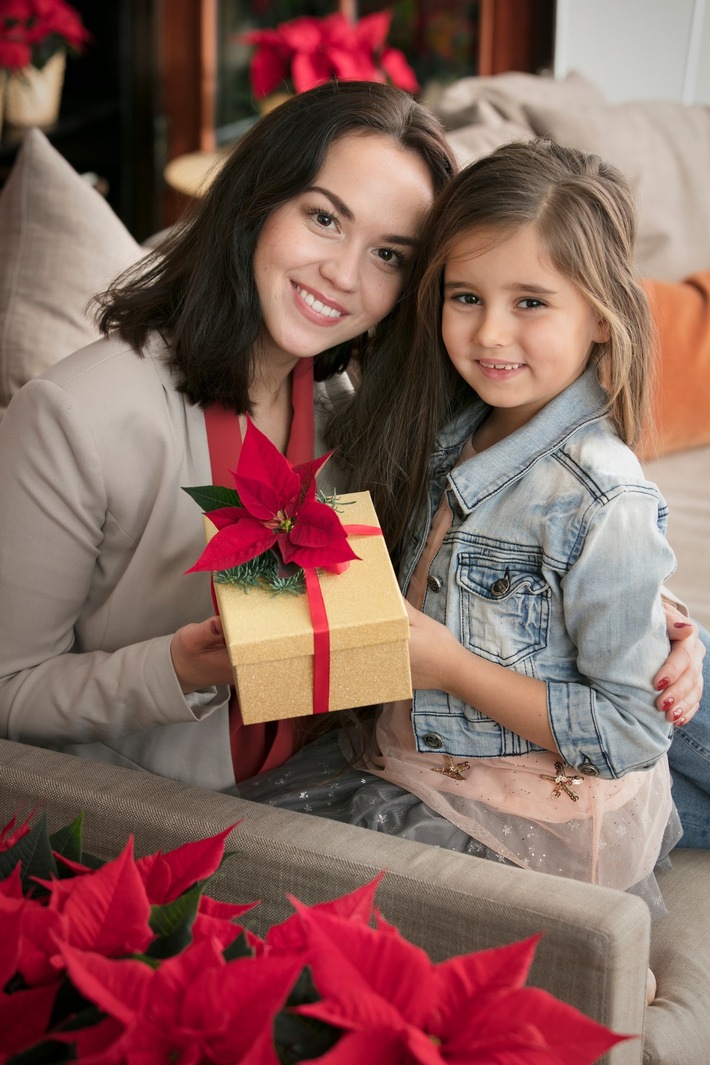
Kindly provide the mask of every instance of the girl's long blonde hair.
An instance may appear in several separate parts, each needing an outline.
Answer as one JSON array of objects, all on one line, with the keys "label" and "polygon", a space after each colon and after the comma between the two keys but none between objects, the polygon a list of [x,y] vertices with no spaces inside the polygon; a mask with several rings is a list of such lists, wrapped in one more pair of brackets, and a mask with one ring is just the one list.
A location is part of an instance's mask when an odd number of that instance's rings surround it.
[{"label": "girl's long blonde hair", "polygon": [[608,408],[621,438],[632,447],[638,442],[648,415],[654,360],[652,321],[648,302],[635,272],[636,210],[630,186],[619,170],[595,156],[542,139],[507,144],[461,171],[438,196],[425,225],[416,265],[391,330],[365,366],[361,388],[351,407],[334,424],[331,439],[340,444],[340,454],[352,471],[354,488],[370,490],[391,549],[396,557],[410,517],[424,503],[429,461],[438,431],[470,398],[470,389],[451,367],[441,336],[443,273],[454,243],[470,232],[483,230],[507,237],[522,227],[534,225],[556,270],[574,284],[608,328],[608,340],[594,345],[591,354],[608,395]]}]

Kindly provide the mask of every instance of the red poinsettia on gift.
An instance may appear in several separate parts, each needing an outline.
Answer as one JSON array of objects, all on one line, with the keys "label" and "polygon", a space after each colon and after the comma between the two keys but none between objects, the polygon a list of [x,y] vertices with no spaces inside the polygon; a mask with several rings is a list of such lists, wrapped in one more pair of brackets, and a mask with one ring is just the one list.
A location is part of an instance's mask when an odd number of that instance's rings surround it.
[{"label": "red poinsettia on gift", "polygon": [[136,859],[131,839],[117,859],[103,863],[81,852],[81,818],[49,837],[43,815],[34,825],[9,823],[0,832],[0,1065],[82,1062],[86,1065],[122,1065],[140,1060],[148,1065],[279,1065],[284,1062],[317,1062],[328,1065],[412,1065],[590,1065],[622,1038],[539,989],[524,986],[538,939],[434,963],[381,916],[373,901],[381,876],[345,897],[308,907],[291,898],[295,913],[261,938],[234,923],[252,906],[215,901],[202,892],[223,860],[225,840],[235,826],[204,840]]},{"label": "red poinsettia on gift", "polygon": [[250,69],[252,90],[257,99],[263,99],[278,90],[290,90],[300,93],[332,79],[389,82],[410,92],[416,92],[419,87],[415,74],[401,51],[387,46],[386,41],[392,17],[391,12],[380,11],[352,21],[339,11],[323,18],[303,17],[284,22],[272,29],[261,29],[248,32],[240,37],[242,41],[256,46]]},{"label": "red poinsettia on gift", "polygon": [[0,69],[21,70],[29,66],[40,68],[58,51],[67,49],[78,53],[91,38],[77,11],[63,0],[2,0],[0,7]]},{"label": "red poinsettia on gift", "polygon": [[218,530],[190,571],[221,571],[240,566],[277,547],[282,564],[293,564],[300,567],[319,567],[337,571],[346,563],[358,557],[349,545],[347,535],[333,507],[316,498],[316,475],[331,453],[299,465],[289,462],[251,420],[247,418],[247,427],[236,470],[233,474],[236,490],[211,486],[183,489],[204,506],[208,517]]}]

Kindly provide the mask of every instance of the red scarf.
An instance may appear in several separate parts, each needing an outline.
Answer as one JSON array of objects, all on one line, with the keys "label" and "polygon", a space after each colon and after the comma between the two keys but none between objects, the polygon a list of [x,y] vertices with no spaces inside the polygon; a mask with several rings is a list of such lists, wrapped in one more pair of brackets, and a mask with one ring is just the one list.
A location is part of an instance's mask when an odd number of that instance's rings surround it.
[{"label": "red scarf", "polygon": [[[283,764],[295,749],[296,737],[295,721],[291,719],[248,725],[243,724],[235,689],[232,689],[229,707],[229,725],[231,756],[236,782]],[[297,363],[292,375],[292,403],[293,415],[286,456],[294,465],[313,460],[315,445],[313,360],[305,358]],[[219,404],[214,404],[205,410],[205,421],[213,484],[234,488],[234,481],[229,470],[235,470],[241,449],[242,438],[238,416]]]}]

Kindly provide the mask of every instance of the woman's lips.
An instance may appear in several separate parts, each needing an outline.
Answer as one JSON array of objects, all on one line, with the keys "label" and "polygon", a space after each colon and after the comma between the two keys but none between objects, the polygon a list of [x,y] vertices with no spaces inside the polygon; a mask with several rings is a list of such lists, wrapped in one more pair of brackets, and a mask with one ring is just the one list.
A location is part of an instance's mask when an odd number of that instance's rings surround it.
[{"label": "woman's lips", "polygon": [[335,325],[346,315],[347,311],[318,293],[306,288],[295,282],[291,282],[301,312],[311,320],[321,325]]}]

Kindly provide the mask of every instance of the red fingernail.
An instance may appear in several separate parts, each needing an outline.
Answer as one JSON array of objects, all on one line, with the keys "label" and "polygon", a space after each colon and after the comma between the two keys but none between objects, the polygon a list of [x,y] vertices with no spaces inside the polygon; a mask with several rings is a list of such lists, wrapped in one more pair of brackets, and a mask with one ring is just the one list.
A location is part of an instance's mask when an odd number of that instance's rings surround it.
[{"label": "red fingernail", "polygon": [[658,691],[661,691],[668,687],[670,683],[670,678],[664,677],[657,683],[656,687]]},{"label": "red fingernail", "polygon": [[682,707],[677,707],[675,711],[673,713],[673,719],[676,721],[680,718],[684,711],[683,711]]},{"label": "red fingernail", "polygon": [[682,726],[686,724],[686,719],[685,717],[681,717],[681,718],[676,721],[675,720],[675,725],[678,726]]},{"label": "red fingernail", "polygon": [[673,705],[675,701],[673,697],[669,697],[664,700],[662,704],[663,710],[668,710]]},{"label": "red fingernail", "polygon": [[674,623],[674,628],[680,629],[681,628],[690,627],[690,623],[687,623],[678,622]]}]

